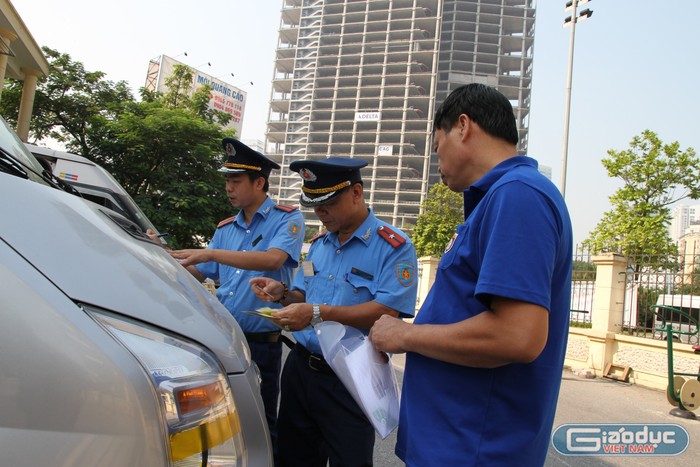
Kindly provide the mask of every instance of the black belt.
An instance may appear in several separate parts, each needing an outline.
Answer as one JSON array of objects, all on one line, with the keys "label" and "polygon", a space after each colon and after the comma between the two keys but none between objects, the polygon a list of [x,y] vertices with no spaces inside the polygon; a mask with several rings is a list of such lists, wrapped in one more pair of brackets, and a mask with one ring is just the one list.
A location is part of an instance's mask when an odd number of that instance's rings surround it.
[{"label": "black belt", "polygon": [[270,332],[244,333],[244,334],[248,343],[277,343],[280,339],[281,331],[272,331]]},{"label": "black belt", "polygon": [[293,349],[298,355],[308,363],[309,368],[315,371],[328,374],[333,374],[333,370],[331,368],[322,356],[311,352],[302,345],[297,343]]}]

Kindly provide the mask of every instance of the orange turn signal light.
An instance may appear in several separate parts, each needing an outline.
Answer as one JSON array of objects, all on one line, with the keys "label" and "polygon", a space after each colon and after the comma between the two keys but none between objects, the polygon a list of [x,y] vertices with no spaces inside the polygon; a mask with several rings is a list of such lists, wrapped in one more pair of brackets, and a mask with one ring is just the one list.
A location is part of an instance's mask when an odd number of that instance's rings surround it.
[{"label": "orange turn signal light", "polygon": [[225,396],[223,389],[219,382],[215,382],[192,388],[189,388],[178,391],[176,395],[181,414],[184,415],[210,408],[214,406],[223,400]]}]

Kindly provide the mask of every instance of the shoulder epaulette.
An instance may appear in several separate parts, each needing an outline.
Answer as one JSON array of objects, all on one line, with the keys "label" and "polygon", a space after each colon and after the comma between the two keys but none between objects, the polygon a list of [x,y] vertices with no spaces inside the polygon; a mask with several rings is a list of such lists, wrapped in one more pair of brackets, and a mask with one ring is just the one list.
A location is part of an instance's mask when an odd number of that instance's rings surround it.
[{"label": "shoulder epaulette", "polygon": [[219,228],[234,221],[234,220],[236,216],[232,216],[219,222],[217,226],[217,228]]},{"label": "shoulder epaulette", "polygon": [[281,210],[287,212],[292,212],[299,209],[297,208],[299,207],[288,205],[277,204],[273,207],[276,209]]},{"label": "shoulder epaulette", "polygon": [[396,248],[400,246],[406,242],[406,239],[402,236],[398,234],[388,227],[386,226],[380,226],[377,230],[378,234],[385,240],[394,248]]},{"label": "shoulder epaulette", "polygon": [[327,230],[323,230],[317,234],[310,239],[308,243],[312,243],[318,239],[326,235],[328,232]]}]

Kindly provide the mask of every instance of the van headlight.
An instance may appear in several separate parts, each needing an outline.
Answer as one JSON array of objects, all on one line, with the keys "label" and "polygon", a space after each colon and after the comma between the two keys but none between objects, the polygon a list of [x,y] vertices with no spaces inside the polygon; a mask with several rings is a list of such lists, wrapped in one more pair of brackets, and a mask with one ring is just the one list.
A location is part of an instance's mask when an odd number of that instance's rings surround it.
[{"label": "van headlight", "polygon": [[167,429],[167,440],[172,466],[244,466],[245,447],[236,406],[229,383],[215,356],[207,348],[143,324],[118,318],[84,305],[89,314],[98,322],[139,361],[148,374],[158,396]]}]

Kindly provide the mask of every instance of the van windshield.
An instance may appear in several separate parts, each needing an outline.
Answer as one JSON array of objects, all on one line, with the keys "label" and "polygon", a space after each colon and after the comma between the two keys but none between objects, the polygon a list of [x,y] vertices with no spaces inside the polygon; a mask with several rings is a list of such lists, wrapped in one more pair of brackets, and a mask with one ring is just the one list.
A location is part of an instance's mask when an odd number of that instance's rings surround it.
[{"label": "van windshield", "polygon": [[[145,232],[149,229],[158,234],[159,232],[132,198],[124,191],[115,192],[105,188],[77,183],[70,183],[81,193],[82,197],[117,212],[136,223]],[[107,175],[111,176],[105,171]],[[99,169],[105,170],[100,167]]]},{"label": "van windshield", "polygon": [[40,175],[45,170],[36,159],[26,148],[23,143],[16,134],[2,117],[0,117],[0,147],[11,156],[24,166],[27,176],[33,181],[44,184],[48,184]]}]

